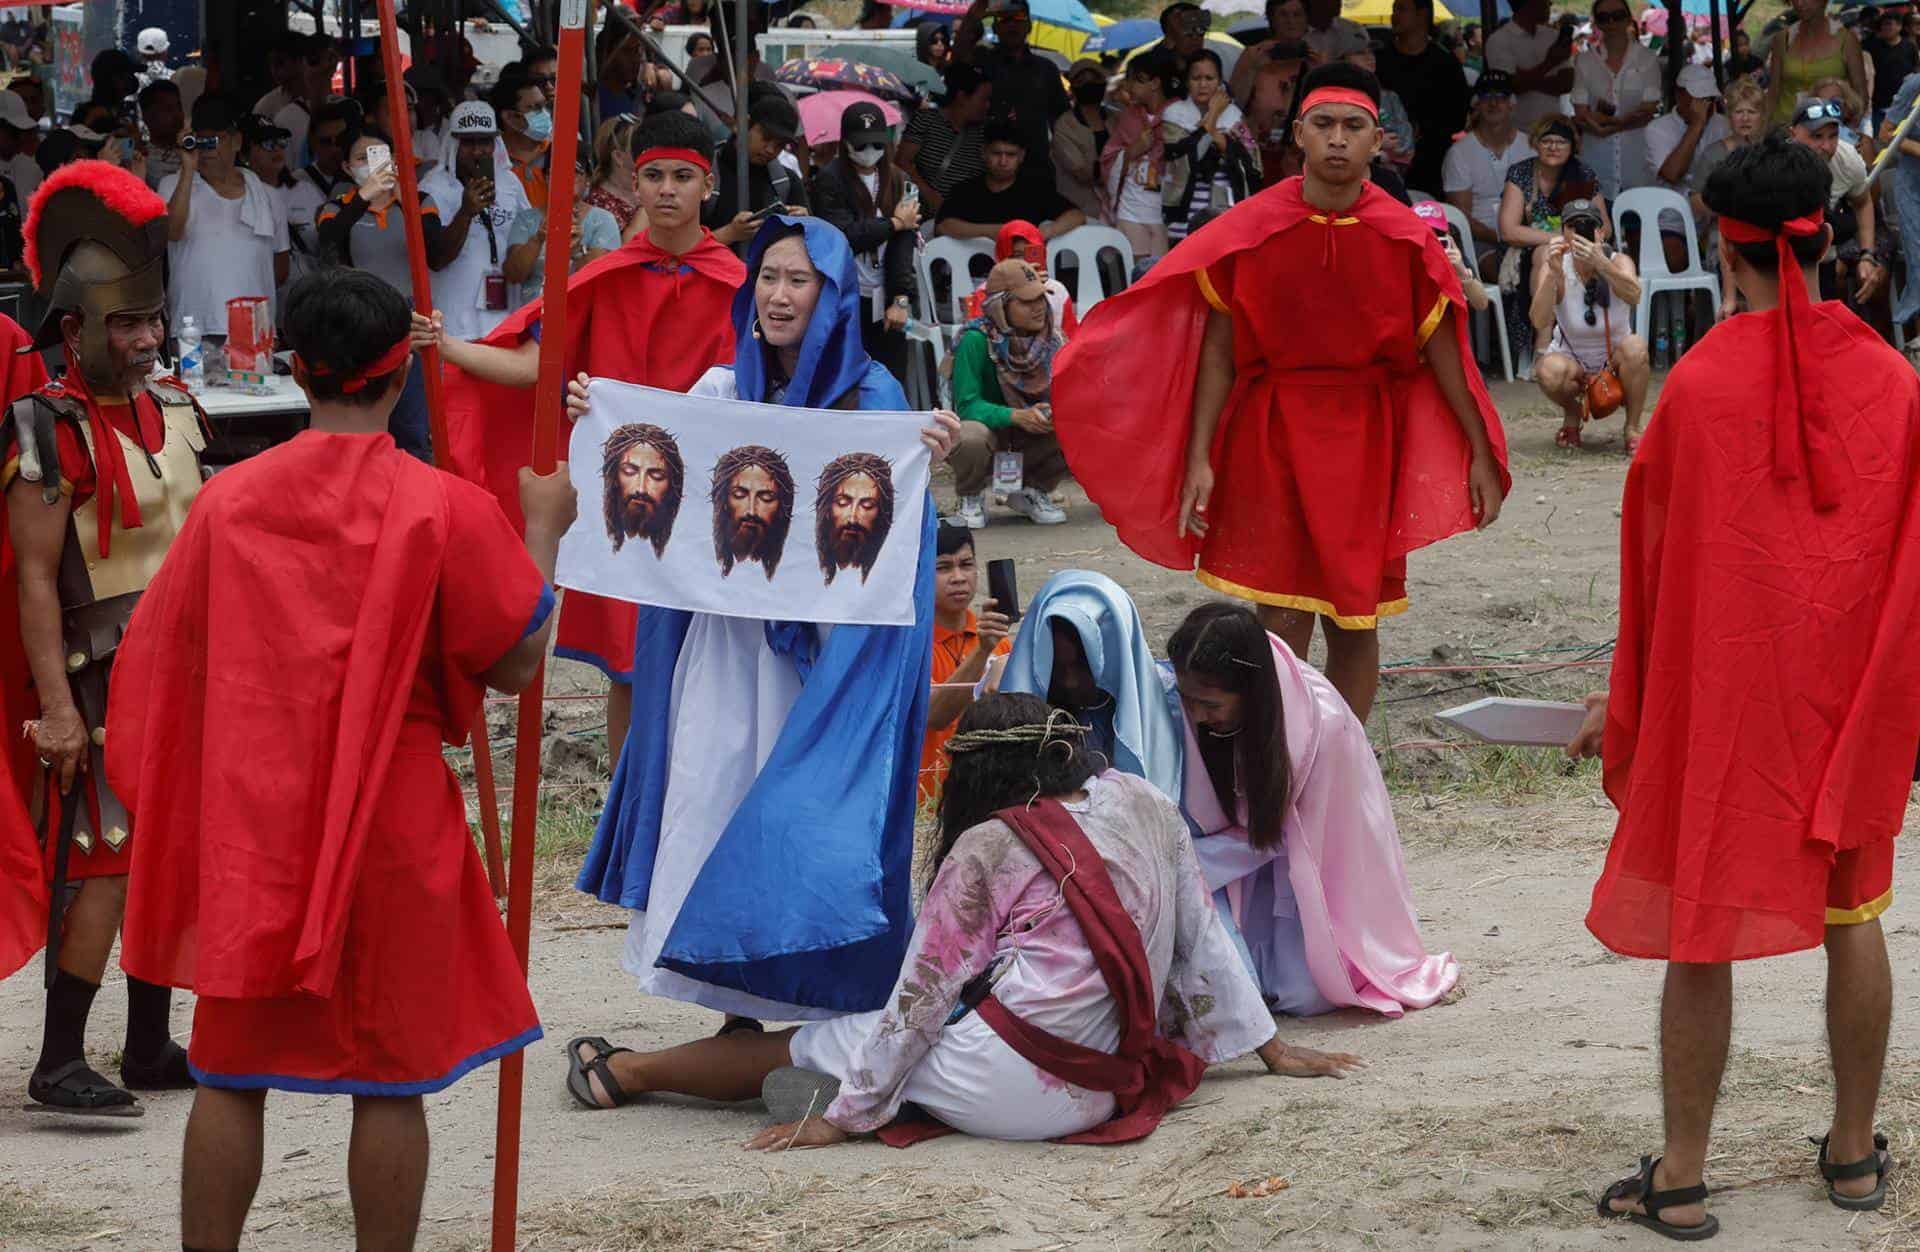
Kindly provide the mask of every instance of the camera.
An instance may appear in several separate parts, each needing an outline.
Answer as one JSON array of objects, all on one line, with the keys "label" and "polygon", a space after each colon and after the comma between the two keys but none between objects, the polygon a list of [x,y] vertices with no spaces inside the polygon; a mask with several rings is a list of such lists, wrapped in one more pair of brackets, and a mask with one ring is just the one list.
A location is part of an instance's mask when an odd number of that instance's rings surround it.
[{"label": "camera", "polygon": [[218,145],[218,139],[202,137],[190,133],[181,137],[178,147],[186,151],[210,151]]},{"label": "camera", "polygon": [[1582,221],[1571,225],[1570,229],[1577,236],[1591,242],[1596,240],[1598,227],[1590,222]]}]

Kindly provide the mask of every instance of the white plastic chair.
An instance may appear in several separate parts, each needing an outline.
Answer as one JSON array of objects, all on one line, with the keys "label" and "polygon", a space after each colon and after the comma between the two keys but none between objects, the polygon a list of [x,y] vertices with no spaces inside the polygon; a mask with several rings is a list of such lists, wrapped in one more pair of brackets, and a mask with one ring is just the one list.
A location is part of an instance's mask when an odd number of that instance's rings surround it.
[{"label": "white plastic chair", "polygon": [[[1638,261],[1642,294],[1636,313],[1635,330],[1649,340],[1654,297],[1663,292],[1706,292],[1712,302],[1711,308],[1718,311],[1722,295],[1718,277],[1703,265],[1692,210],[1686,198],[1669,188],[1649,186],[1627,189],[1610,207],[1615,239],[1624,238],[1625,219],[1638,218],[1640,239]],[[1659,228],[1662,214],[1675,214],[1683,224],[1688,259],[1686,269],[1677,273],[1669,270]]]},{"label": "white plastic chair", "polygon": [[1076,289],[1071,293],[1076,313],[1082,319],[1106,294],[1101,280],[1099,261],[1104,254],[1117,253],[1121,286],[1125,286],[1133,271],[1134,255],[1126,236],[1114,227],[1089,224],[1080,226],[1057,237],[1047,243],[1049,263],[1055,277],[1059,277],[1064,259],[1071,258],[1076,268]]},{"label": "white plastic chair", "polygon": [[[1484,284],[1489,300],[1487,308],[1479,312],[1490,318],[1494,332],[1506,381],[1513,382],[1515,377],[1504,311],[1503,296],[1497,283]],[[1463,258],[1471,265],[1476,254],[1469,218],[1460,208],[1449,202],[1436,200],[1441,206],[1449,223],[1450,233]],[[1475,314],[1476,330],[1482,326],[1480,314]]]},{"label": "white plastic chair", "polygon": [[[916,271],[920,295],[919,307],[925,320],[938,328],[947,344],[965,321],[964,303],[978,285],[972,274],[971,264],[974,257],[984,257],[990,265],[994,252],[993,240],[934,237],[916,251]],[[950,298],[945,302],[936,301],[935,278],[944,268]]]}]

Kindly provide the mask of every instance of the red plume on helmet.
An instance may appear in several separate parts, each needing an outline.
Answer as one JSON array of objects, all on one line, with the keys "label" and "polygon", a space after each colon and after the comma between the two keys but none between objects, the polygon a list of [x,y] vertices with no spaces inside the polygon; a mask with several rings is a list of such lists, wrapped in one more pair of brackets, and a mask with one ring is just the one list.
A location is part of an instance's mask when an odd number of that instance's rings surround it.
[{"label": "red plume on helmet", "polygon": [[[146,263],[155,241],[164,249],[164,231],[156,233],[145,229],[168,213],[168,205],[135,174],[102,160],[79,160],[60,167],[41,184],[31,201],[23,227],[25,264],[36,291],[42,292],[55,277],[69,247],[83,237],[92,238],[112,249],[133,270]],[[125,223],[116,231],[110,221],[103,224],[98,211],[68,214],[67,203],[70,199],[91,209],[96,205]],[[55,272],[43,275],[43,264],[50,261]],[[50,219],[47,215],[55,200],[61,201]]]}]

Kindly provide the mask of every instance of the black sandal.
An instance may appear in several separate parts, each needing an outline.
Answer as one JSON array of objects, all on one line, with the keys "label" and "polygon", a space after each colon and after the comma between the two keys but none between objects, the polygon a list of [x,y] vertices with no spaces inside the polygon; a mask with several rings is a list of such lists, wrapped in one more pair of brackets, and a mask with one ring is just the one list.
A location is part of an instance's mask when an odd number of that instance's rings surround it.
[{"label": "black sandal", "polygon": [[46,1074],[36,1072],[29,1076],[28,1093],[33,1103],[26,1106],[30,1111],[53,1112],[72,1115],[135,1118],[144,1116],[144,1109],[130,1092],[115,1085],[88,1066],[83,1057],[69,1062]]},{"label": "black sandal", "polygon": [[[569,1061],[566,1083],[568,1092],[584,1107],[598,1112],[623,1106],[632,1099],[614,1076],[608,1063],[611,1057],[634,1050],[613,1046],[602,1037],[576,1037],[566,1045]],[[612,1105],[601,1104],[595,1097],[589,1076],[597,1078],[612,1101]],[[591,1060],[581,1060],[580,1049],[582,1045],[591,1046],[595,1052]]]},{"label": "black sandal", "polygon": [[[1874,1137],[1875,1152],[1870,1156],[1847,1164],[1830,1164],[1827,1157],[1828,1136],[1809,1137],[1808,1141],[1819,1148],[1817,1163],[1821,1174],[1828,1184],[1829,1201],[1835,1206],[1845,1211],[1872,1211],[1881,1208],[1886,1198],[1886,1179],[1892,1168],[1892,1160],[1887,1150],[1889,1142],[1883,1134],[1876,1133]],[[1864,1196],[1849,1196],[1836,1192],[1832,1186],[1834,1182],[1861,1178],[1876,1175],[1876,1187]]]},{"label": "black sandal", "polygon": [[764,1025],[759,1020],[737,1015],[726,1015],[715,1037],[719,1038],[742,1032],[764,1033]]},{"label": "black sandal", "polygon": [[179,1090],[194,1089],[197,1085],[188,1067],[188,1051],[170,1039],[158,1056],[150,1060],[138,1061],[123,1055],[120,1071],[121,1082],[127,1089],[138,1091]]},{"label": "black sandal", "polygon": [[[1678,1241],[1699,1241],[1713,1237],[1720,1229],[1715,1215],[1708,1214],[1702,1222],[1692,1225],[1677,1225],[1662,1220],[1659,1215],[1666,1208],[1705,1202],[1710,1192],[1704,1184],[1657,1192],[1653,1188],[1654,1175],[1661,1159],[1643,1155],[1639,1172],[1610,1185],[1597,1202],[1598,1216],[1611,1219],[1624,1218],[1666,1237]],[[1613,1200],[1627,1200],[1639,1202],[1647,1210],[1643,1213],[1615,1209],[1610,1205]]]}]

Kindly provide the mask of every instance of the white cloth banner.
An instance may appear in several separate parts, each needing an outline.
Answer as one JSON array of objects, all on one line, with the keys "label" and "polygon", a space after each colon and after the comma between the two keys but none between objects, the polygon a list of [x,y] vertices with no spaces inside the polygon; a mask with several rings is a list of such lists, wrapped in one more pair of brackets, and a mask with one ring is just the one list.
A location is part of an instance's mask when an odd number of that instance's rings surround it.
[{"label": "white cloth banner", "polygon": [[925,414],[806,409],[689,395],[594,378],[589,412],[572,428],[568,459],[579,502],[578,517],[560,544],[555,580],[561,585],[620,600],[719,615],[839,624],[910,625],[916,616],[913,595],[930,473],[930,452],[920,439]]}]

